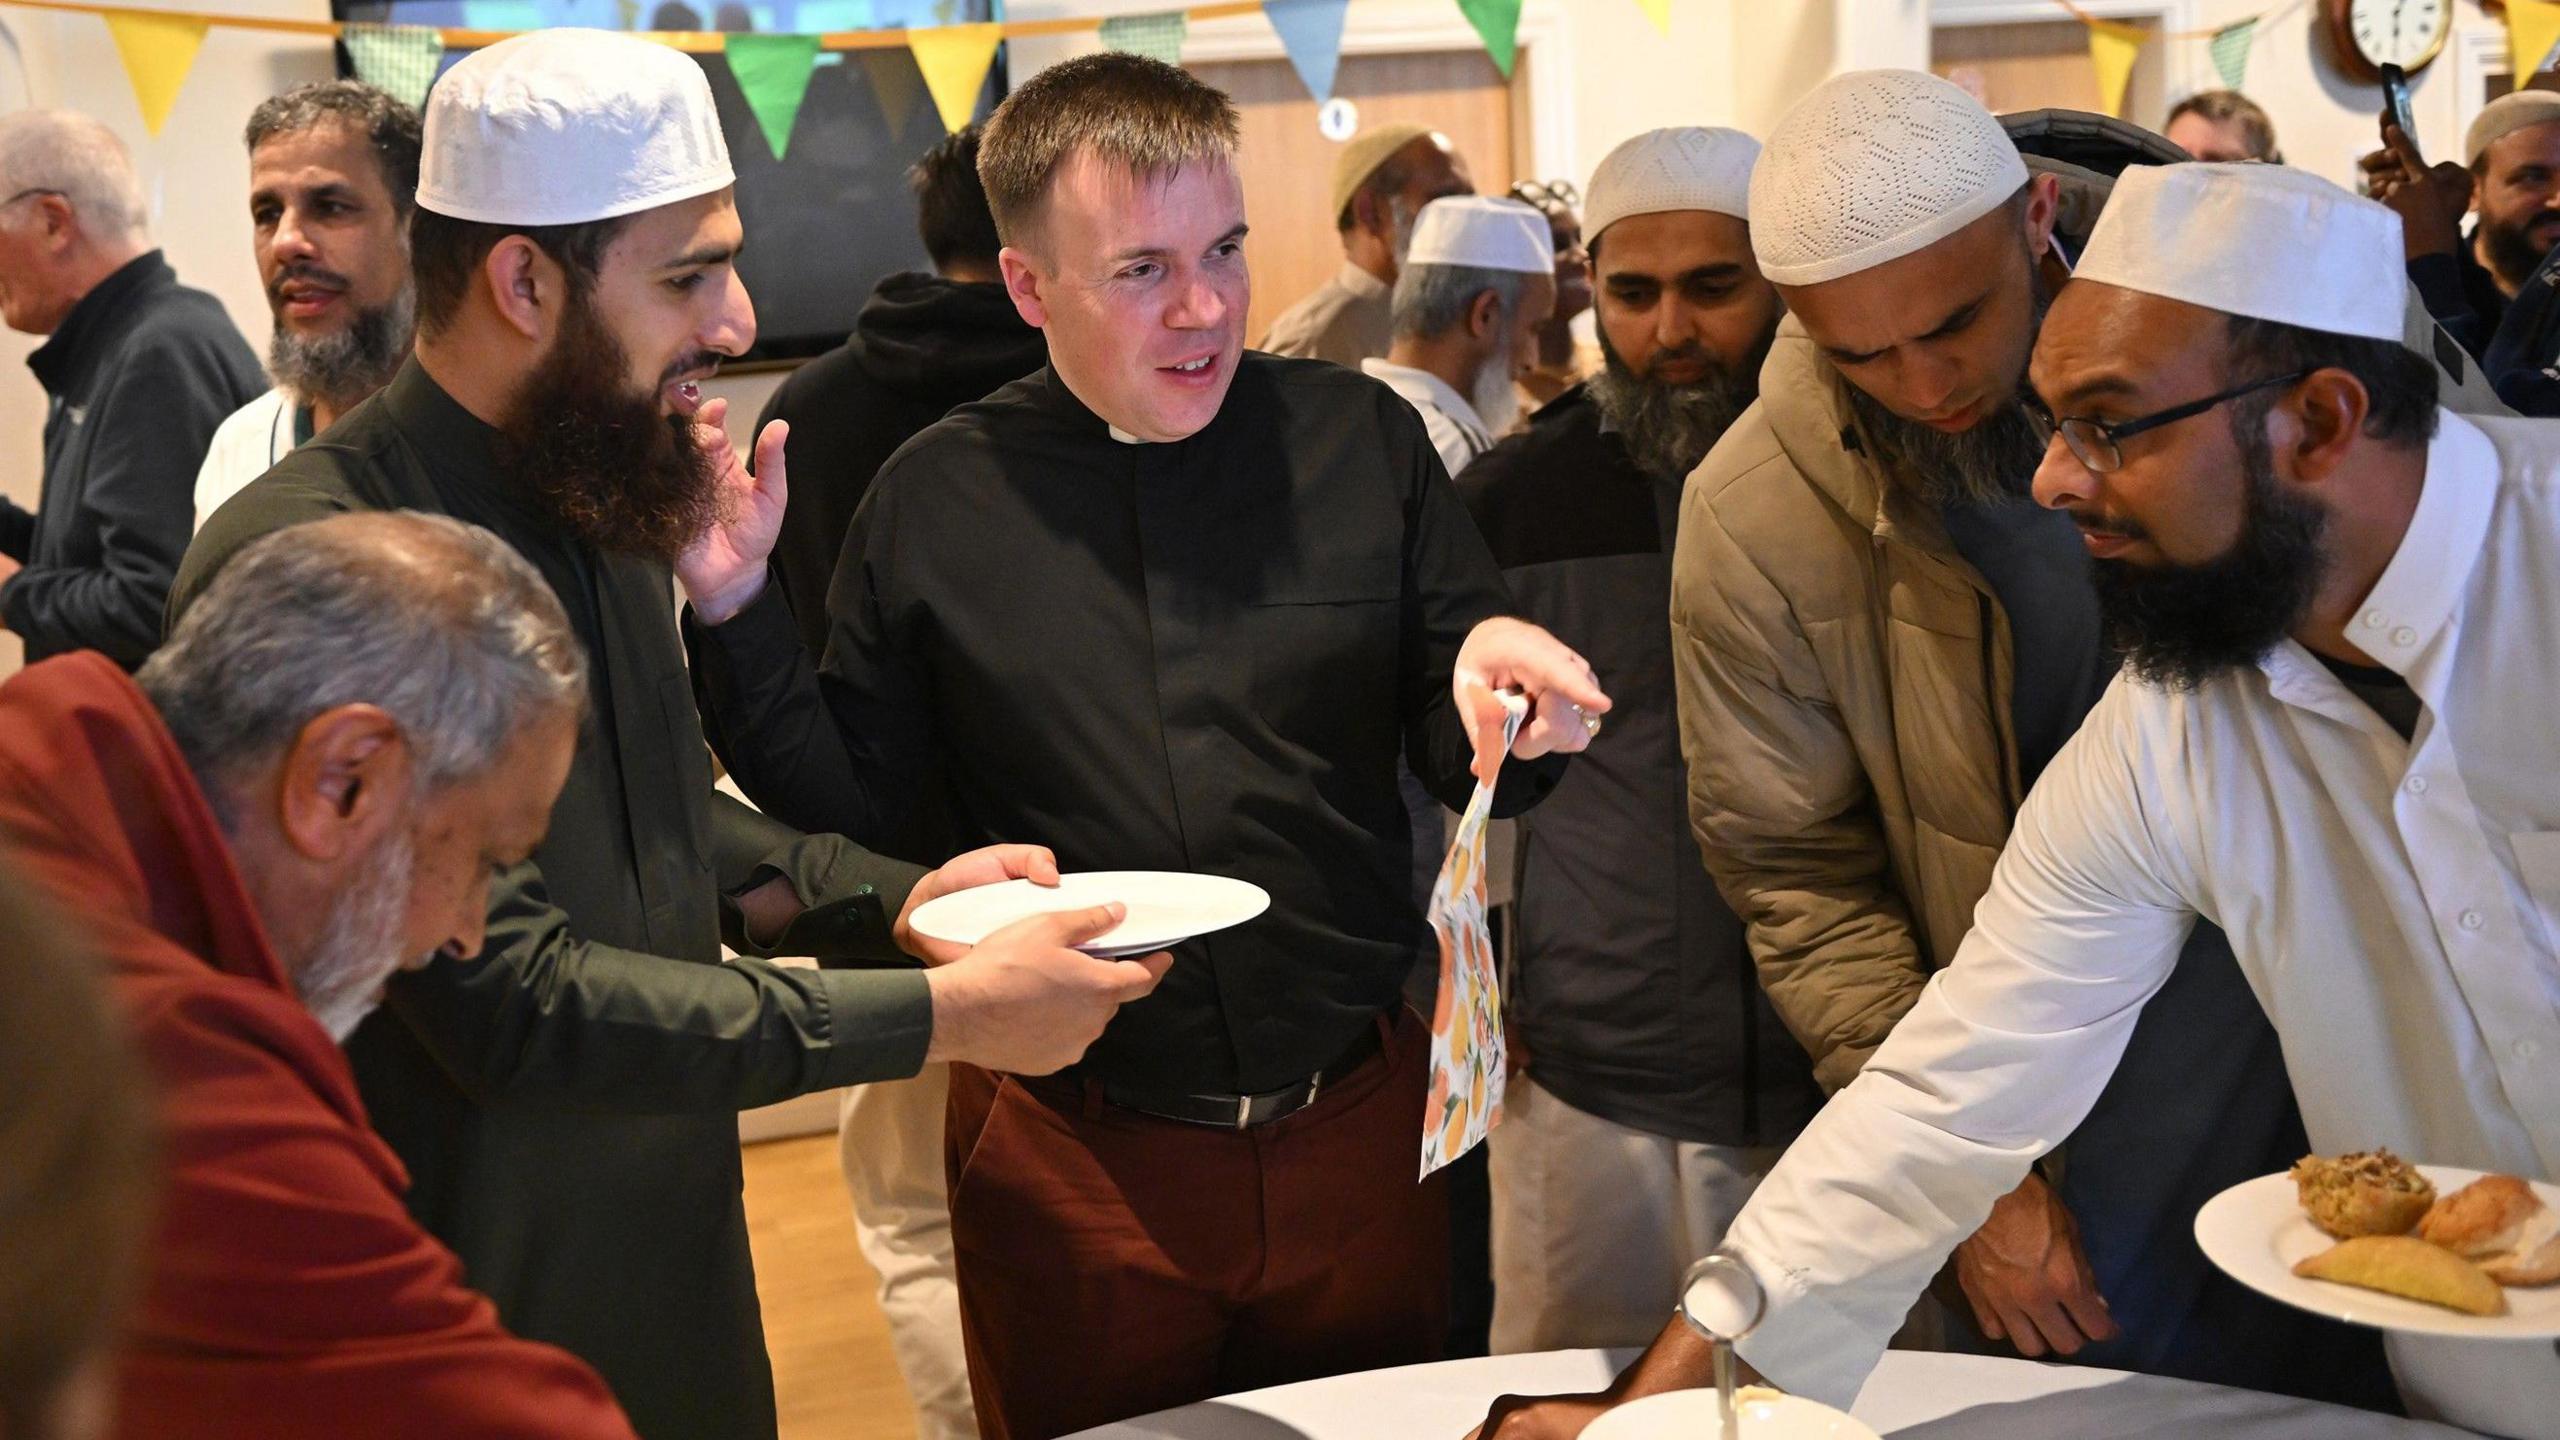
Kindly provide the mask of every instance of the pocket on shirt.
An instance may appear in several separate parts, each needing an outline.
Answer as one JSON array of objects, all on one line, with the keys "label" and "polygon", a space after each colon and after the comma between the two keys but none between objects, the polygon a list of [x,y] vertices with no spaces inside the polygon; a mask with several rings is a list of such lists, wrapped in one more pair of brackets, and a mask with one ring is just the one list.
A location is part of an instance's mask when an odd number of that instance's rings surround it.
[{"label": "pocket on shirt", "polygon": [[2510,832],[2510,842],[2522,883],[2534,908],[2538,911],[2548,945],[2560,952],[2560,832]]},{"label": "pocket on shirt", "polygon": [[1239,612],[1241,652],[1252,669],[1248,689],[1260,714],[1281,734],[1301,743],[1324,743],[1355,717],[1394,717],[1402,622],[1400,576],[1394,564],[1324,563],[1320,553],[1287,574],[1270,576]]}]

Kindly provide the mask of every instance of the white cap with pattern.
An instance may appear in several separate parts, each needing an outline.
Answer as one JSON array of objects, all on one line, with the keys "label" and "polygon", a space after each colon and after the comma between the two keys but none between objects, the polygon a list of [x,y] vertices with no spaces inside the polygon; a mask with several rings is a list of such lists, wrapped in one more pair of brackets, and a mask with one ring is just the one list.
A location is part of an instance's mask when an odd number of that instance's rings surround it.
[{"label": "white cap with pattern", "polygon": [[1480,196],[1454,196],[1431,201],[1419,211],[1404,266],[1447,265],[1542,274],[1553,274],[1553,243],[1551,230],[1542,213],[1515,200]]},{"label": "white cap with pattern", "polygon": [[1844,73],[1815,88],[1790,110],[1767,141],[1749,186],[1754,249],[1763,275],[1776,284],[1809,285],[1864,271],[1925,248],[1993,210],[2027,183],[2027,169],[2001,123],[1966,91],[1943,79],[1913,70],[1876,70]]},{"label": "white cap with pattern", "polygon": [[2298,168],[2245,162],[2131,166],[2118,178],[2075,270],[2073,283],[2096,282],[2192,304],[2211,310],[2333,334],[2397,341],[2404,337],[2404,253],[2400,218],[2394,211]]},{"label": "white cap with pattern", "polygon": [[2475,164],[2490,144],[2510,133],[2537,125],[2560,121],[2560,92],[2529,89],[2510,93],[2489,102],[2467,128],[2464,146],[2464,164]]},{"label": "white cap with pattern", "polygon": [[1588,235],[1595,240],[1611,223],[1629,216],[1676,211],[1709,211],[1748,221],[1750,180],[1762,146],[1744,132],[1725,128],[1688,126],[1657,129],[1640,134],[1614,147],[1593,171],[1582,217]]},{"label": "white cap with pattern", "polygon": [[694,59],[667,46],[612,32],[561,27],[517,35],[463,57],[435,84],[427,103],[417,205],[441,215],[472,222],[524,226],[585,223],[643,211],[727,188],[735,179],[707,79]]}]

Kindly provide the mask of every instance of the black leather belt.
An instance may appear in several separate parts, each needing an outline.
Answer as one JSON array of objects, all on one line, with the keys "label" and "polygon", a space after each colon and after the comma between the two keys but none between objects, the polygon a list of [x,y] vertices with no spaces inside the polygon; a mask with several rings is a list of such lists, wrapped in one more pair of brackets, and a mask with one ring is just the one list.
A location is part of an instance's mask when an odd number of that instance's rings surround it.
[{"label": "black leather belt", "polygon": [[1313,1077],[1273,1090],[1251,1094],[1178,1094],[1134,1088],[1107,1081],[1101,1086],[1104,1100],[1113,1105],[1156,1118],[1239,1131],[1272,1123],[1311,1105],[1326,1088],[1348,1077],[1382,1050],[1382,1036],[1378,1025],[1367,1025],[1341,1056]]}]

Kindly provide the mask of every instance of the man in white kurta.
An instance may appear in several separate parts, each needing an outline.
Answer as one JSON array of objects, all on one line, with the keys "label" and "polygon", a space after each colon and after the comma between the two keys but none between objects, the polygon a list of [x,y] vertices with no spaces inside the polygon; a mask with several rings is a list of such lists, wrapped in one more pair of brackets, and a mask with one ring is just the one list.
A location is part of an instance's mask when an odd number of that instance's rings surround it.
[{"label": "man in white kurta", "polygon": [[[1739,1351],[1775,1384],[1841,1406],[1850,1403],[1912,1299],[1952,1248],[2091,1105],[2198,917],[2221,924],[2280,1035],[2313,1145],[2327,1153],[2384,1145],[2423,1162],[2560,1177],[2560,428],[2439,412],[2424,447],[2380,440],[2382,393],[2329,362],[2274,375],[2239,373],[2167,398],[2145,391],[2144,358],[2208,323],[2271,322],[2319,353],[2399,336],[2396,219],[2301,172],[2255,166],[2180,166],[2127,174],[2040,339],[2029,379],[2063,424],[2036,482],[2039,498],[2079,518],[2112,600],[2161,600],[2161,575],[2244,558],[2266,523],[2260,507],[2325,510],[2298,604],[2257,647],[2213,631],[2240,607],[2190,607],[2181,624],[2239,653],[2207,666],[2199,644],[2133,652],[2121,677],[2032,791],[1967,941],[1863,1072],[1810,1126],[1734,1224],[1728,1242],[1768,1289],[1769,1314]],[[2550,1347],[2391,1336],[2394,1367],[2412,1412],[2507,1436],[2560,1436],[2560,1361]],[[1705,1379],[1704,1349],[1675,1322],[1607,1395],[1496,1408],[1500,1436],[1574,1434],[1597,1405]],[[2179,550],[2244,484],[2241,459],[2276,473],[2227,547]],[[2397,679],[2417,701],[2407,738],[2359,690],[2386,693]],[[2160,604],[2110,609],[2122,637],[2162,639]]]},{"label": "man in white kurta", "polygon": [[1392,297],[1392,341],[1386,356],[1362,361],[1363,372],[1388,385],[1418,411],[1435,448],[1452,478],[1510,428],[1517,414],[1516,378],[1536,357],[1536,332],[1553,312],[1557,291],[1545,219],[1527,205],[1508,199],[1462,196],[1434,200],[1422,209]]}]

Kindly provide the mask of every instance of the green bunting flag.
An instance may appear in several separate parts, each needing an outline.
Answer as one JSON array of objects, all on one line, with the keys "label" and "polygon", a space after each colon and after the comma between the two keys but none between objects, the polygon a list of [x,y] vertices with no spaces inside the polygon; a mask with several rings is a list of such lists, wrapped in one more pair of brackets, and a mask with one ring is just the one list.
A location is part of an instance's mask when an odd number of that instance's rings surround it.
[{"label": "green bunting flag", "polygon": [[1507,78],[1512,74],[1516,58],[1517,29],[1522,0],[1458,0],[1459,8],[1479,35],[1498,70]]},{"label": "green bunting flag", "polygon": [[347,23],[341,37],[357,77],[420,110],[435,79],[445,50],[440,30],[430,27]]},{"label": "green bunting flag", "polygon": [[2258,20],[2254,17],[2228,25],[2214,33],[2209,42],[2209,49],[2213,63],[2225,87],[2234,90],[2242,89],[2248,58]]},{"label": "green bunting flag", "polygon": [[1188,16],[1180,10],[1159,13],[1112,17],[1101,20],[1100,39],[1106,48],[1139,54],[1173,65],[1179,65],[1182,47],[1187,36]]},{"label": "green bunting flag", "polygon": [[813,34],[774,34],[728,33],[723,42],[730,68],[777,161],[784,158],[793,128],[811,79],[820,37]]}]

